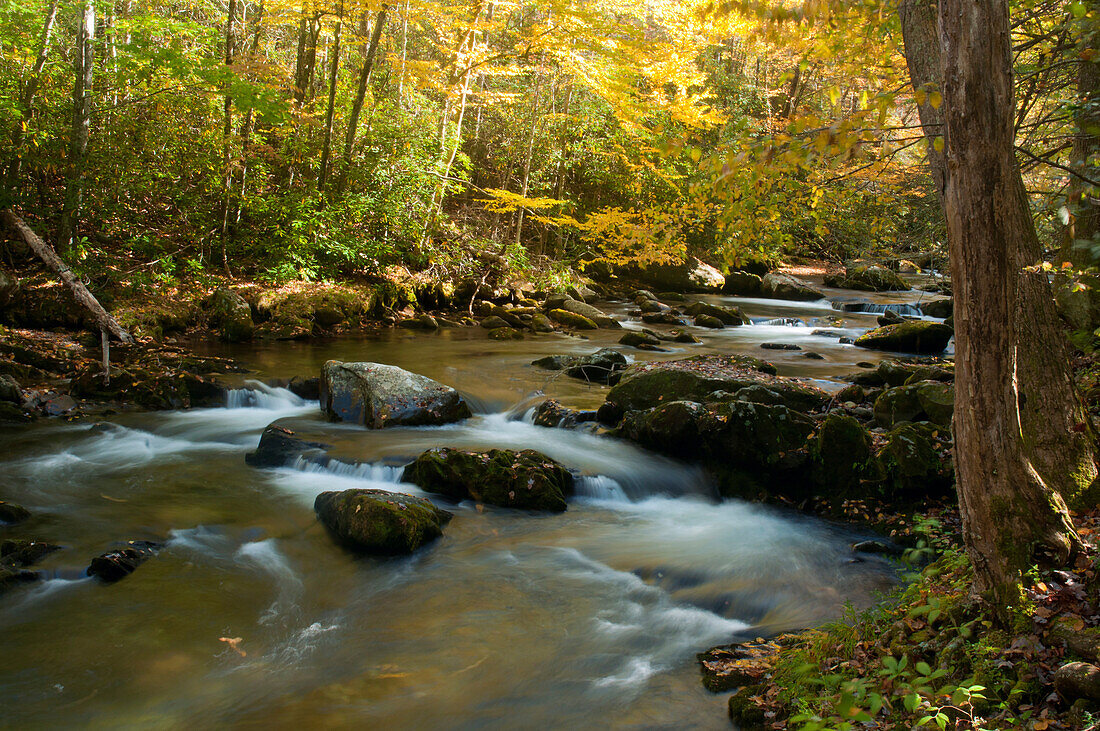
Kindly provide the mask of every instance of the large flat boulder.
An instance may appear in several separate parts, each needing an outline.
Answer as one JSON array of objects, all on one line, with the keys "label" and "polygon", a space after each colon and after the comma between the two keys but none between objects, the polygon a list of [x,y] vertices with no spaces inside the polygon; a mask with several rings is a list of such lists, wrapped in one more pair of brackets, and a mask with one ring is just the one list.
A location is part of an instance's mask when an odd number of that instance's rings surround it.
[{"label": "large flat boulder", "polygon": [[635,364],[624,372],[617,385],[608,393],[607,401],[623,412],[650,408],[669,401],[684,400],[700,402],[716,391],[734,392],[762,381],[765,376],[777,373],[773,364],[748,356],[733,355],[729,356],[698,356],[681,360]]},{"label": "large flat boulder", "polygon": [[885,267],[875,265],[850,267],[844,275],[833,275],[826,278],[825,282],[826,286],[864,291],[882,292],[887,291],[905,291],[910,289],[909,285],[901,278],[899,274]]},{"label": "large flat boulder", "polygon": [[820,291],[797,277],[779,272],[771,272],[763,278],[761,285],[761,295],[767,298],[797,301],[812,301],[824,299],[825,295]]},{"label": "large flat boulder", "polygon": [[354,551],[371,554],[390,555],[408,554],[442,535],[443,526],[453,517],[449,512],[438,508],[428,500],[410,495],[370,489],[352,489],[339,492],[323,492],[316,498],[314,507],[320,521],[336,540]]},{"label": "large flat boulder", "polygon": [[454,422],[472,416],[469,407],[456,390],[426,377],[391,365],[369,362],[343,362],[332,360],[324,364],[321,375],[320,392],[321,409],[330,419],[360,424],[369,428],[383,428],[395,426],[439,425]]},{"label": "large flat boulder", "polygon": [[579,315],[592,321],[600,328],[615,329],[622,328],[619,322],[594,306],[578,300],[568,299],[562,303],[561,309],[574,314]]},{"label": "large flat boulder", "polygon": [[909,321],[904,323],[888,325],[871,330],[856,339],[855,345],[860,347],[895,352],[904,352],[922,354],[935,354],[944,351],[953,335],[953,329],[944,324],[927,321]]},{"label": "large flat boulder", "polygon": [[717,269],[694,257],[688,257],[684,262],[673,264],[657,264],[635,265],[625,273],[658,291],[695,292],[719,292],[725,284],[725,277]]},{"label": "large flat boulder", "polygon": [[427,491],[459,500],[468,498],[482,503],[520,509],[560,512],[566,509],[565,496],[572,493],[573,476],[559,463],[534,450],[519,451],[492,449],[486,452],[473,452],[443,448],[424,452],[404,470],[402,480],[417,485]]}]

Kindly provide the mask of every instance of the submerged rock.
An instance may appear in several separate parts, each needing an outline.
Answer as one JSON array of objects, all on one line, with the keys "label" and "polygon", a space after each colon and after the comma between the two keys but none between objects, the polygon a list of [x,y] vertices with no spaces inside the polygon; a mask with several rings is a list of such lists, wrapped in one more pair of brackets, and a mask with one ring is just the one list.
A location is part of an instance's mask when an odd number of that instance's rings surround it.
[{"label": "submerged rock", "polygon": [[483,503],[513,508],[558,512],[566,510],[565,495],[572,493],[573,476],[557,462],[534,450],[518,451],[493,449],[486,452],[470,452],[446,448],[426,451],[405,469],[401,480],[413,483],[426,490],[458,500],[469,498]]},{"label": "submerged rock", "polygon": [[912,321],[904,323],[884,326],[867,332],[855,340],[855,345],[866,348],[891,351],[930,354],[940,353],[946,348],[953,334],[953,329],[943,324],[926,321]]},{"label": "submerged rock", "polygon": [[61,546],[42,541],[27,539],[9,539],[0,543],[0,564],[5,564],[10,566],[23,567],[37,563],[43,558],[53,552],[60,550]]},{"label": "submerged rock", "polygon": [[456,390],[426,377],[391,365],[368,362],[343,362],[331,360],[324,364],[321,375],[320,400],[322,411],[331,419],[361,424],[369,428],[381,428],[408,425],[413,426],[446,424],[472,416],[469,407]]},{"label": "submerged rock", "polygon": [[23,522],[27,520],[31,517],[31,513],[27,509],[20,505],[4,501],[0,501],[0,523],[15,524]]},{"label": "submerged rock", "polygon": [[585,411],[577,410],[562,406],[559,402],[553,399],[547,399],[537,406],[534,413],[533,421],[536,426],[568,428],[572,428],[582,423],[597,421],[597,412],[592,410]]},{"label": "submerged rock", "polygon": [[353,489],[340,492],[323,492],[316,498],[314,508],[320,521],[336,540],[355,551],[373,554],[390,555],[408,554],[442,535],[443,527],[454,516],[449,512],[438,508],[428,500],[406,494],[367,489]]},{"label": "submerged rock", "polygon": [[20,586],[39,581],[43,578],[40,573],[13,567],[4,566],[0,566],[0,595],[5,593]]},{"label": "submerged rock", "polygon": [[134,572],[140,565],[156,555],[162,544],[148,541],[129,541],[125,547],[105,553],[93,559],[86,571],[87,575],[99,578],[106,582],[112,583],[118,581]]}]

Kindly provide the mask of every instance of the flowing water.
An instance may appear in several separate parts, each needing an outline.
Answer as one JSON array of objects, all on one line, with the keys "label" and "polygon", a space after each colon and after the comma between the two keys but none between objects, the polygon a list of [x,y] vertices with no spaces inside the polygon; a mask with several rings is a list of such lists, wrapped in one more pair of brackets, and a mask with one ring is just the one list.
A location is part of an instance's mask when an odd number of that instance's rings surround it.
[{"label": "flowing water", "polygon": [[[376,338],[216,347],[255,369],[252,378],[266,380],[316,374],[326,359],[385,361],[435,378],[461,389],[478,413],[460,425],[370,431],[323,421],[315,404],[253,379],[229,394],[227,408],[117,415],[108,426],[51,422],[0,435],[0,498],[23,504],[36,516],[24,525],[0,529],[2,537],[35,537],[64,545],[40,564],[49,580],[0,597],[2,727],[322,727],[457,728],[727,727],[723,696],[708,694],[700,685],[693,653],[740,636],[802,627],[837,617],[846,601],[863,606],[893,581],[894,566],[875,556],[854,563],[849,545],[867,536],[811,518],[740,501],[719,502],[702,471],[589,432],[539,428],[530,423],[529,409],[545,394],[575,406],[597,406],[607,390],[530,367],[533,357],[612,345],[620,333],[600,331],[589,340],[554,334],[499,344],[470,329],[426,334],[395,331]],[[410,558],[356,558],[334,544],[312,514],[312,501],[319,492],[363,486],[421,494],[400,480],[401,464],[434,446],[536,448],[578,472],[578,494],[565,514],[539,515],[464,503],[444,506],[456,513],[443,538]],[[810,377],[825,388],[840,388],[838,376],[884,356],[837,342],[874,325],[874,314],[839,312],[829,304],[707,297],[709,301],[740,304],[757,324],[717,331],[693,329],[705,342],[658,354],[622,349],[636,359],[663,359],[707,352],[746,352],[773,360],[783,374]],[[260,470],[243,463],[265,426],[275,420],[332,445],[339,462]],[[112,586],[82,576],[90,558],[132,538],[161,541],[166,547],[131,576]],[[762,351],[762,342],[795,343],[824,357],[813,361],[799,351]],[[919,293],[868,296],[874,302],[913,302]],[[812,335],[815,327],[828,327],[834,335]],[[607,307],[626,318],[626,304]]]}]

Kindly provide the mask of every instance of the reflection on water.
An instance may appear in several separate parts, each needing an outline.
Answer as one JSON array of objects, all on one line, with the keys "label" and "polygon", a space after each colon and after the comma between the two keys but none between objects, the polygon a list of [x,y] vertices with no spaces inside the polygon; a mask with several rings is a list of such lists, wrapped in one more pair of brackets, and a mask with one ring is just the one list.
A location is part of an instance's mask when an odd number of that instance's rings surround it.
[{"label": "reflection on water", "polygon": [[[860,536],[808,518],[736,501],[718,502],[703,472],[592,433],[537,428],[522,416],[540,391],[576,405],[597,405],[606,390],[532,368],[529,360],[553,352],[587,352],[615,341],[620,333],[599,331],[586,340],[556,334],[513,343],[489,342],[481,331],[457,330],[431,334],[389,333],[380,339],[248,345],[233,349],[264,378],[316,374],[326,358],[388,361],[456,386],[472,397],[480,412],[463,424],[371,432],[323,421],[315,407],[285,390],[254,383],[230,396],[229,408],[117,416],[110,425],[41,424],[13,435],[0,455],[0,497],[27,505],[36,518],[3,534],[39,538],[64,545],[41,564],[50,580],[0,598],[5,660],[0,669],[5,726],[378,726],[393,727],[575,726],[726,727],[722,698],[703,691],[692,654],[750,628],[775,632],[835,617],[846,600],[862,604],[891,581],[892,567],[878,557],[852,564],[849,545]],[[577,496],[563,515],[535,515],[460,502],[442,540],[410,558],[357,558],[336,547],[314,518],[311,501],[320,491],[362,487],[417,492],[400,480],[402,462],[431,446],[537,448],[578,472]],[[873,324],[873,315],[838,313],[827,304],[739,301],[751,317],[796,317],[808,326],[765,325],[701,332],[703,346],[677,346],[671,355],[738,351],[767,356],[785,373],[812,377],[835,389],[854,361],[881,357],[811,333],[819,322],[857,334]],[[333,446],[334,462],[256,471],[243,463],[265,425],[275,420]],[[122,582],[108,586],[79,577],[89,558],[128,538],[165,541],[165,550]],[[759,349],[759,343],[781,341],[815,349],[826,361]],[[633,351],[638,360],[671,356]],[[626,303],[611,308],[625,319]]]}]

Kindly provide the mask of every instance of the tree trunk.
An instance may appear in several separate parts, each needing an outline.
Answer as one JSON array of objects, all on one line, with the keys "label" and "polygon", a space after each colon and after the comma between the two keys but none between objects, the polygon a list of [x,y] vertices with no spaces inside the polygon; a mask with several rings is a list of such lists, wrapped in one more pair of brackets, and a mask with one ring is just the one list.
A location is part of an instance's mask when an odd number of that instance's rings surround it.
[{"label": "tree trunk", "polygon": [[[220,234],[222,238],[223,262],[227,266],[227,257],[225,251],[225,240],[228,234],[231,191],[233,177],[232,168],[232,147],[231,143],[232,129],[232,98],[229,92],[231,84],[227,79],[226,90],[223,101],[223,189]],[[225,37],[225,64],[227,69],[232,65],[233,61],[235,46],[233,31],[237,5],[236,0],[229,0],[228,4]]]},{"label": "tree trunk", "polygon": [[[531,116],[531,122],[528,134],[521,187],[521,196],[526,197],[529,191],[529,183],[533,154],[533,147],[538,125],[540,120],[538,110],[540,101],[541,75],[536,72],[536,81],[533,96]],[[525,208],[521,205],[517,211],[515,233],[515,243],[518,245],[522,243],[522,232],[524,221]]]},{"label": "tree trunk", "polygon": [[346,184],[347,175],[350,169],[359,119],[365,99],[366,91],[368,87],[382,31],[384,27],[388,6],[383,5],[378,12],[375,21],[370,40],[359,75],[357,91],[348,123],[343,156],[343,163],[337,192],[343,193]]},{"label": "tree trunk", "polygon": [[1020,175],[1014,152],[1012,55],[1007,0],[939,0],[940,42],[943,50],[946,139],[946,174],[945,199],[956,306],[956,394],[954,418],[956,472],[964,539],[974,567],[976,589],[1003,609],[1018,604],[1022,576],[1036,561],[1062,565],[1080,544],[1060,495],[1045,484],[1026,454],[1021,433],[1017,372],[1017,252],[1022,251]]},{"label": "tree trunk", "polygon": [[114,318],[105,311],[98,301],[87,289],[83,283],[59,257],[55,251],[29,228],[21,218],[10,211],[0,212],[0,220],[20,237],[33,252],[53,271],[57,274],[71,291],[76,301],[90,312],[100,330],[123,342],[131,342],[132,338],[118,323]]},{"label": "tree trunk", "polygon": [[[1077,63],[1077,106],[1074,116],[1076,131],[1073,142],[1072,155],[1073,164],[1082,177],[1095,181],[1100,177],[1100,74],[1100,67],[1093,58],[1100,51],[1097,47],[1100,41],[1095,33],[1083,39],[1084,45],[1075,46],[1072,51],[1083,57]],[[1070,181],[1067,198],[1073,218],[1071,225],[1067,227],[1065,241],[1062,251],[1063,260],[1072,262],[1079,269],[1096,264],[1098,251],[1093,248],[1100,246],[1100,185],[1090,184],[1074,176]],[[1094,18],[1100,11],[1100,3],[1095,1],[1088,3]]]},{"label": "tree trunk", "polygon": [[32,117],[34,100],[41,81],[41,75],[48,57],[50,41],[57,14],[58,0],[52,0],[44,20],[38,54],[27,79],[20,98],[20,109],[22,116],[14,125],[12,136],[13,159],[9,165],[7,187],[9,197],[14,198],[19,182],[23,160],[21,150],[25,137],[26,126]]},{"label": "tree trunk", "polygon": [[[1027,270],[1040,261],[1040,248],[1023,185],[1017,173],[1012,181],[1017,250],[1016,275],[1018,288],[1016,310],[1017,375],[1024,446],[1033,465],[1048,486],[1057,491],[1070,506],[1078,504],[1097,477],[1095,438],[1091,420],[1077,395],[1069,367],[1069,353],[1065,336],[1054,324],[1060,322],[1045,273]],[[939,91],[943,71],[934,9],[929,0],[904,0],[899,7],[905,53],[914,91],[920,90],[928,96],[918,108],[921,124],[928,141],[928,162],[938,198],[944,205],[945,154],[935,149],[934,141],[944,136],[945,105],[936,106],[929,101],[933,91]]]},{"label": "tree trunk", "polygon": [[924,102],[917,105],[918,114],[924,135],[927,141],[927,160],[939,203],[943,207],[945,164],[943,148],[936,150],[936,140],[944,136],[944,112],[942,104],[936,105],[931,102],[933,92],[940,93],[940,81],[943,76],[942,62],[936,26],[936,10],[932,0],[900,0],[899,11],[905,56],[913,89],[924,95]]},{"label": "tree trunk", "polygon": [[[255,118],[254,110],[250,107],[247,111],[240,132],[242,158],[239,182],[233,195],[230,216],[230,228],[241,222],[241,203],[248,180],[249,164],[249,146]],[[255,57],[259,51],[264,10],[263,0],[259,3],[254,23],[254,28],[251,47],[249,52],[250,56]]]},{"label": "tree trunk", "polygon": [[84,176],[89,138],[92,106],[91,90],[93,78],[95,23],[94,0],[84,0],[76,41],[74,66],[75,78],[73,97],[73,112],[70,135],[69,166],[64,205],[58,236],[58,248],[63,255],[71,251],[76,234],[82,200]]},{"label": "tree trunk", "polygon": [[336,89],[338,77],[342,23],[342,19],[338,19],[334,31],[334,46],[330,66],[329,91],[324,133],[322,158],[320,168],[318,182],[318,191],[323,192],[327,181],[331,155],[331,145],[335,105]]}]

